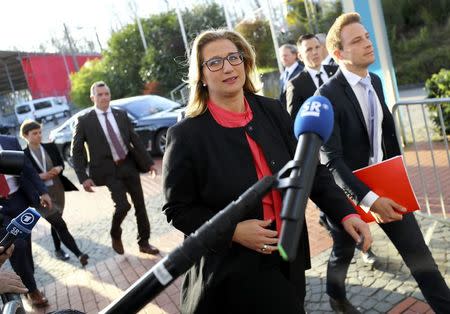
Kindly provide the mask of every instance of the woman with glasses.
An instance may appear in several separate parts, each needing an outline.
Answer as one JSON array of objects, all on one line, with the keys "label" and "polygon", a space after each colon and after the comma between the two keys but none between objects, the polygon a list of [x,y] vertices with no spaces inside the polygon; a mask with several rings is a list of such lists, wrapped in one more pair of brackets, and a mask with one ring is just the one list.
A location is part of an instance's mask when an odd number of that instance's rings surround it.
[{"label": "woman with glasses", "polygon": [[[254,51],[243,37],[235,32],[224,30],[205,31],[194,40],[189,68],[190,98],[186,112],[187,118],[168,130],[167,147],[163,162],[163,184],[166,202],[163,208],[169,222],[188,236],[241,194],[263,176],[274,174],[293,158],[296,142],[292,130],[290,117],[278,101],[257,95]],[[304,270],[310,266],[307,232],[304,226],[296,261],[289,263],[282,260],[277,251],[277,245],[280,228],[281,194],[274,190],[265,196],[259,205],[233,230],[221,239],[221,246],[209,252],[187,273],[183,284],[181,305],[183,313],[303,313],[303,302],[305,294],[305,279]],[[338,221],[355,212],[324,166],[319,164],[311,194],[312,200]],[[357,232],[365,234],[364,248],[368,247],[371,241],[368,226],[357,217],[350,216],[343,224],[359,240]]]}]

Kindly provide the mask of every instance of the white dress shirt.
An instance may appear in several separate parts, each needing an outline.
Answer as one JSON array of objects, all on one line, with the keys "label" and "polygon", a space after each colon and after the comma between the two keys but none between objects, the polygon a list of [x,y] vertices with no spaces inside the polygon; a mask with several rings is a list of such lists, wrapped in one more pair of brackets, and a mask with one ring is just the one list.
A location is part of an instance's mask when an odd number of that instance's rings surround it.
[{"label": "white dress shirt", "polygon": [[[363,78],[349,71],[342,67],[340,67],[341,71],[351,87],[356,96],[363,114],[366,125],[367,127],[369,124],[369,106],[367,94],[365,88],[358,82]],[[364,211],[368,212],[373,203],[377,200],[379,196],[371,190],[362,200],[360,204],[359,204]],[[382,139],[382,129],[383,113],[380,101],[378,98],[378,96],[372,86],[373,91],[376,97],[377,107],[377,111],[378,119],[376,127],[378,134],[378,138]],[[375,164],[381,162],[383,159],[383,153],[380,140],[378,144],[380,144],[375,149],[375,153],[373,157],[369,157],[368,161],[369,165]]]},{"label": "white dress shirt", "polygon": [[305,66],[306,71],[307,70],[311,77],[313,81],[316,86],[316,88],[319,88],[319,81],[317,76],[316,75],[320,72],[323,83],[326,83],[329,79],[328,75],[325,70],[322,64],[318,72],[317,70]]},{"label": "white dress shirt", "polygon": [[124,142],[118,127],[117,123],[110,107],[105,111],[103,111],[94,106],[94,109],[96,113],[101,126],[106,137],[111,150],[114,161],[117,161],[121,159],[119,157],[110,138],[106,125],[105,117],[104,113],[107,112],[107,117],[115,133],[116,134],[120,144],[124,150],[125,154],[127,154],[128,150]]},{"label": "white dress shirt", "polygon": [[281,78],[283,82],[283,89],[285,92],[287,85],[287,84],[289,80],[290,75],[294,72],[297,67],[299,66],[297,61],[290,66],[285,68],[285,70],[281,76]]}]

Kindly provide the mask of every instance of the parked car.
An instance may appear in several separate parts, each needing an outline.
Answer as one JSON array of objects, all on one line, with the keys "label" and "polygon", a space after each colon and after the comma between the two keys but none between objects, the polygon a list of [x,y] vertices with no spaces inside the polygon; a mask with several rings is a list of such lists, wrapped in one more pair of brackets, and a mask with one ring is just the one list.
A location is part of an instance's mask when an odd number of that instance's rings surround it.
[{"label": "parked car", "polygon": [[15,112],[19,126],[25,119],[32,119],[40,122],[52,119],[58,117],[66,116],[70,115],[70,109],[67,103],[67,100],[65,96],[61,96],[57,97],[50,97],[35,99],[15,105]]},{"label": "parked car", "polygon": [[[180,104],[160,96],[154,95],[144,95],[114,100],[110,103],[111,107],[126,111],[136,131],[149,152],[156,155],[162,155],[165,150],[167,129],[179,120],[184,110]],[[90,111],[94,107],[90,107],[82,110],[75,114],[58,127],[50,131],[49,140],[55,142],[64,158],[71,166],[73,165],[70,153],[70,147],[73,133],[78,117]]]}]

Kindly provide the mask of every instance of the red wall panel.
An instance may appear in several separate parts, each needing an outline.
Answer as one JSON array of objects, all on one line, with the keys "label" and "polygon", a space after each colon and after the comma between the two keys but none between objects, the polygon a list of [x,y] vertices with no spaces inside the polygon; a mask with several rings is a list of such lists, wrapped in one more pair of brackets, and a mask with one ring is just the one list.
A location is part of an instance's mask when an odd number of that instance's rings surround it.
[{"label": "red wall panel", "polygon": [[[53,96],[66,96],[69,100],[70,88],[70,82],[68,72],[73,73],[75,70],[72,55],[50,54],[34,54],[32,55],[24,55],[21,60],[24,73],[28,84],[29,90],[33,98],[32,99]],[[80,55],[76,57],[80,69],[87,60],[100,58],[100,55]]]}]

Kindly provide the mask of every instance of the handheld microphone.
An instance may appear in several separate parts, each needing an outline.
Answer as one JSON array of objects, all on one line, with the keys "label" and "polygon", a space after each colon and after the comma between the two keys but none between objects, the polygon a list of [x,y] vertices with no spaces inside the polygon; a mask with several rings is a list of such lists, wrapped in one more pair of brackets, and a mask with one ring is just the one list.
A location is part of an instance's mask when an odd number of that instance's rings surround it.
[{"label": "handheld microphone", "polygon": [[331,134],[333,129],[334,119],[333,109],[329,100],[322,96],[312,96],[305,101],[301,107],[296,117],[294,125],[294,134],[298,138],[298,142],[293,161],[295,165],[290,174],[289,179],[296,185],[288,187],[285,194],[281,213],[282,225],[280,238],[278,246],[280,254],[284,260],[292,261],[296,258],[298,245],[304,222],[305,216],[305,210],[315,176],[316,170],[319,160],[319,151],[322,144],[327,141]]},{"label": "handheld microphone", "polygon": [[7,233],[4,237],[0,242],[0,246],[3,246],[5,250],[13,244],[16,239],[23,239],[31,234],[32,229],[35,225],[41,216],[34,208],[30,207],[25,210],[19,215],[10,222],[6,229]]}]

